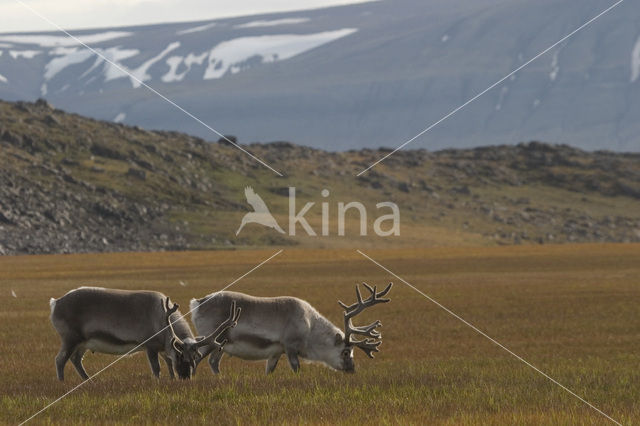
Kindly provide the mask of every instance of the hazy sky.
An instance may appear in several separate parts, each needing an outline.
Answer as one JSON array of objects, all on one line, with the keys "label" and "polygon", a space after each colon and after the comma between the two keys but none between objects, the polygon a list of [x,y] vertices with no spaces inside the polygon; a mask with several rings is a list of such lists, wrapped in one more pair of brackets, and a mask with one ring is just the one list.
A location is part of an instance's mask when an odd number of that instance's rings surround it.
[{"label": "hazy sky", "polygon": [[[304,0],[300,1],[288,0],[19,0],[26,3],[42,15],[66,29],[92,28],[163,22],[192,21],[270,12],[307,9],[335,5],[363,2],[367,0]],[[55,30],[52,26],[29,10],[17,0],[0,0],[0,32],[37,31]]]}]

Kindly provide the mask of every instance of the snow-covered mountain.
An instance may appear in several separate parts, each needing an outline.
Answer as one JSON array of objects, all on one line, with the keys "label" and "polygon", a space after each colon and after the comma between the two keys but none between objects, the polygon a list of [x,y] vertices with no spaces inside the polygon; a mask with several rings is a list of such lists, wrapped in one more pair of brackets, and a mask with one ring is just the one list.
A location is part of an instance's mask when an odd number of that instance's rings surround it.
[{"label": "snow-covered mountain", "polygon": [[[0,98],[11,100],[33,100],[42,96],[58,107],[97,118],[135,124],[148,128],[179,130],[213,140],[219,137],[144,87],[143,81],[222,133],[236,135],[241,142],[287,140],[331,150],[399,145],[608,7],[614,0],[383,0],[349,6],[200,22],[75,31],[74,35],[110,60],[104,60],[75,40],[59,32],[43,33],[0,34]],[[640,2],[626,1],[411,144],[429,149],[508,143],[534,139],[571,144],[585,149],[640,150]]]}]

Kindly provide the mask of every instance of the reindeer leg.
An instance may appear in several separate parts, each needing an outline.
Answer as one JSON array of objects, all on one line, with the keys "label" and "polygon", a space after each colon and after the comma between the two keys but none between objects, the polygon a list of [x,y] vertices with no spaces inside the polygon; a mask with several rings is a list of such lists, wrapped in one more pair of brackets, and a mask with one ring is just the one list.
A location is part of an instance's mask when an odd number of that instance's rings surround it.
[{"label": "reindeer leg", "polygon": [[210,356],[208,361],[211,368],[214,374],[218,374],[220,373],[219,368],[220,361],[225,353],[222,351],[214,351]]},{"label": "reindeer leg", "polygon": [[152,350],[148,348],[147,348],[146,352],[151,369],[153,374],[156,378],[160,378],[160,368],[158,356],[158,352]]},{"label": "reindeer leg", "polygon": [[62,342],[61,348],[55,359],[58,380],[63,381],[64,379],[64,368],[66,363],[69,359],[73,353],[77,345],[74,341],[67,340]]},{"label": "reindeer leg", "polygon": [[293,371],[297,373],[299,371],[300,367],[300,363],[298,357],[298,351],[293,349],[287,349],[286,352],[290,366]]},{"label": "reindeer leg", "polygon": [[267,360],[266,367],[266,374],[268,374],[272,373],[275,369],[281,356],[281,354],[277,354],[279,355],[273,356]]},{"label": "reindeer leg", "polygon": [[87,380],[89,377],[84,368],[82,363],[83,357],[86,351],[86,350],[83,346],[79,345],[73,353],[71,357],[71,361],[79,375],[81,376],[83,380]]},{"label": "reindeer leg", "polygon": [[172,380],[175,379],[175,374],[173,368],[172,362],[170,358],[164,355],[163,354],[163,359],[164,359],[168,369],[169,375]]}]

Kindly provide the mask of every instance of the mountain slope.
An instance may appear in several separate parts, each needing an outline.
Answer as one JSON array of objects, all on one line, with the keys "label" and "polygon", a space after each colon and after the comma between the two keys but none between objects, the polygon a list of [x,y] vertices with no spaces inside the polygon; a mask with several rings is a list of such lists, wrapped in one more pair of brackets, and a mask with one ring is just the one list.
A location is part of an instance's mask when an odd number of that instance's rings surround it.
[{"label": "mountain slope", "polygon": [[[35,103],[0,103],[0,254],[199,249],[291,245],[310,247],[380,247],[624,241],[640,241],[640,154],[590,153],[566,146],[556,146],[535,142],[513,146],[500,146],[430,152],[423,150],[400,152],[358,179],[354,175],[386,152],[379,149],[332,153],[282,142],[243,146],[286,175],[282,179],[227,143],[209,143],[199,138],[173,132],[152,132],[136,127],[97,121],[55,109],[43,100]],[[244,196],[247,185],[260,195],[282,228],[288,231],[289,187],[296,187],[296,214],[309,202],[313,203],[305,217],[318,236],[309,236],[299,224],[294,237],[251,223],[236,236],[243,215],[251,210]],[[400,236],[377,237],[371,228],[375,219],[389,212],[376,208],[377,202],[396,202],[400,211]],[[338,235],[338,202],[360,201],[366,209],[368,236],[360,236],[359,216],[353,211],[346,214],[345,236]],[[321,235],[322,212],[321,203],[328,203],[328,236]]]},{"label": "mountain slope", "polygon": [[[476,1],[452,0],[425,3],[417,0],[396,0],[304,11],[210,21],[73,32],[107,57],[223,133],[234,133],[244,142],[289,139],[304,145],[331,150],[399,145],[612,4],[609,0]],[[569,144],[583,148],[639,151],[640,75],[640,5],[636,2],[625,2],[415,142],[413,146],[434,149],[511,143],[535,139]],[[105,120],[121,121],[151,129],[179,130],[211,140],[218,137],[141,86],[139,82],[58,32],[31,34],[0,34],[0,99],[17,100],[45,97],[62,108]]]}]

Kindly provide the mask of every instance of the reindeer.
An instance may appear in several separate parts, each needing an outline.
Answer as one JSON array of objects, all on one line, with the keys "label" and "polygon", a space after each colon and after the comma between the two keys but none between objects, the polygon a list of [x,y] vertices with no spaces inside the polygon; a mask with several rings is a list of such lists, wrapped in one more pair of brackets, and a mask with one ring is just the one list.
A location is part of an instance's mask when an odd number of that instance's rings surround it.
[{"label": "reindeer", "polygon": [[[363,283],[371,295],[364,301],[356,284],[357,301],[350,306],[338,301],[344,309],[344,332],[334,325],[307,302],[293,297],[255,297],[240,293],[227,291],[217,292],[200,299],[191,299],[192,319],[198,332],[206,334],[214,329],[220,322],[224,314],[224,307],[234,302],[243,310],[243,320],[237,327],[225,331],[222,335],[227,341],[221,352],[213,345],[204,348],[200,361],[213,352],[209,358],[210,367],[214,373],[219,374],[219,363],[224,353],[247,360],[266,360],[266,374],[273,373],[282,354],[286,354],[291,368],[296,373],[300,368],[300,358],[307,361],[321,363],[333,369],[351,373],[355,372],[353,348],[357,347],[365,352],[369,358],[373,358],[381,342],[381,333],[375,329],[383,324],[378,320],[367,326],[354,326],[350,320],[365,309],[379,303],[387,303],[390,299],[381,298],[389,292],[393,284],[391,282],[382,292],[377,292],[376,288]],[[361,340],[353,339],[354,335],[366,336]]]},{"label": "reindeer", "polygon": [[222,333],[236,325],[240,312],[232,301],[230,315],[219,324],[206,338],[202,336],[194,337],[188,324],[178,309],[179,305],[171,303],[168,297],[161,293],[153,291],[130,291],[90,287],[81,287],[69,292],[59,299],[50,299],[51,315],[51,322],[61,338],[61,348],[55,359],[58,379],[64,381],[64,367],[69,358],[80,376],[85,380],[89,378],[82,364],[82,360],[86,351],[120,355],[146,350],[152,373],[158,378],[160,374],[158,354],[161,354],[167,365],[170,377],[174,379],[174,369],[182,380],[191,378],[200,359],[198,348],[205,346],[211,351],[215,349],[221,350],[225,343],[217,340]]}]

